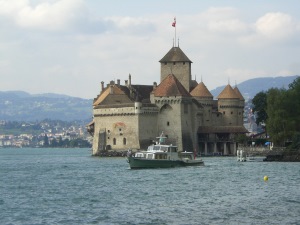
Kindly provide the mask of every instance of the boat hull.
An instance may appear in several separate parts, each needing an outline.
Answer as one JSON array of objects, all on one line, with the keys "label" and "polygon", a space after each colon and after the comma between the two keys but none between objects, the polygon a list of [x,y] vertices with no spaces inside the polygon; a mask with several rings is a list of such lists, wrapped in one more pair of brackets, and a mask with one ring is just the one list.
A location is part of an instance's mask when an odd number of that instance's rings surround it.
[{"label": "boat hull", "polygon": [[197,160],[184,161],[182,160],[163,160],[147,159],[143,158],[127,157],[127,161],[129,164],[131,169],[135,169],[152,168],[172,168],[176,167],[195,166],[200,166],[204,165],[203,161]]}]

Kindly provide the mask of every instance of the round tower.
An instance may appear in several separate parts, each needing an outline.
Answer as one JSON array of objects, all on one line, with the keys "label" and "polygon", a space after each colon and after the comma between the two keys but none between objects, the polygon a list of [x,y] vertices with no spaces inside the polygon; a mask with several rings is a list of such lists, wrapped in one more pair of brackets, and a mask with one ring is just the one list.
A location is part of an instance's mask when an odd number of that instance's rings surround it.
[{"label": "round tower", "polygon": [[202,124],[205,126],[211,125],[212,123],[212,116],[213,100],[213,96],[209,91],[203,82],[202,81],[189,93],[204,107],[204,111]]},{"label": "round tower", "polygon": [[222,113],[223,115],[223,125],[226,126],[238,126],[238,120],[237,120],[240,110],[239,112],[240,104],[240,100],[239,98],[231,86],[228,84],[219,95],[217,98],[218,100],[218,111]]}]

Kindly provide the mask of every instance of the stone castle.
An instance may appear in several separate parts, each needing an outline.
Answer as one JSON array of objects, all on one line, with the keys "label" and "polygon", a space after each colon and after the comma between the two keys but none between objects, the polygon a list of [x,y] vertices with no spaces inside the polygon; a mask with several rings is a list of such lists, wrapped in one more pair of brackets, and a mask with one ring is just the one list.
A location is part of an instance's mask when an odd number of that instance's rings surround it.
[{"label": "stone castle", "polygon": [[163,132],[166,137],[168,142],[178,146],[178,149],[182,151],[197,151],[198,154],[207,155],[230,155],[236,153],[237,143],[236,138],[238,134],[242,134],[247,132],[243,125],[243,114],[245,101],[238,88],[233,88],[228,84],[215,100],[203,82],[197,83],[196,80],[192,80],[191,69],[192,62],[179,47],[172,47],[166,55],[159,61],[161,70],[160,79],[160,83],[153,82],[153,85],[136,85],[131,83],[131,74],[123,86],[118,79],[116,83],[112,81],[105,86],[103,80],[101,83],[101,93],[94,99],[93,106],[93,121],[87,126],[88,130],[93,137],[93,155],[98,155],[103,151],[112,150],[141,149],[145,149]]}]

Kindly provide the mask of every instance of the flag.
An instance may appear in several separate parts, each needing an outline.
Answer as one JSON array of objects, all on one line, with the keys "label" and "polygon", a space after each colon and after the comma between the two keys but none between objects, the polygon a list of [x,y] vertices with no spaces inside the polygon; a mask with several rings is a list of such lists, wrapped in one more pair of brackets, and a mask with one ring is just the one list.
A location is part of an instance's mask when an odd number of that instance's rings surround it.
[{"label": "flag", "polygon": [[176,17],[174,17],[174,22],[173,20],[172,26],[175,27],[176,25]]}]

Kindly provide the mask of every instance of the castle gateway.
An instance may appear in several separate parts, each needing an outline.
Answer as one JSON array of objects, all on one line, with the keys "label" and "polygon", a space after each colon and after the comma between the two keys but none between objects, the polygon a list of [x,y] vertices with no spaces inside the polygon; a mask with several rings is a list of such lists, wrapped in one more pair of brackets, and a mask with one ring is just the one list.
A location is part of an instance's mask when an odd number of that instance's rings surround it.
[{"label": "castle gateway", "polygon": [[172,47],[168,53],[159,61],[161,66],[160,85],[154,82],[153,85],[136,85],[131,83],[131,74],[122,86],[119,79],[116,83],[112,81],[104,87],[104,82],[101,82],[102,86],[100,94],[94,99],[93,106],[93,121],[87,126],[88,130],[93,137],[93,155],[98,155],[103,151],[112,150],[119,151],[123,151],[129,148],[134,149],[145,149],[163,132],[168,142],[178,146],[178,149],[182,151],[196,151],[200,154],[205,155],[210,155],[215,154],[226,155],[235,154],[237,145],[236,135],[248,132],[243,125],[243,113],[245,101],[237,87],[233,88],[228,84],[215,100],[203,82],[197,83],[191,76],[191,66],[192,62],[179,47]]}]

